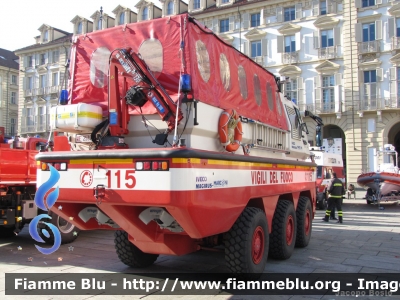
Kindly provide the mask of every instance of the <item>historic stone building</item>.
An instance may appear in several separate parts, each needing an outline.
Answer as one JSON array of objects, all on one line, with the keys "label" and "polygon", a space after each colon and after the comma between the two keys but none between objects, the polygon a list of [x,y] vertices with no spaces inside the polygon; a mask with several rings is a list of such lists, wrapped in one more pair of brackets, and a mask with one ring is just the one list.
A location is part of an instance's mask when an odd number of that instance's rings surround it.
[{"label": "historic stone building", "polygon": [[50,129],[50,108],[58,104],[59,96],[61,89],[67,87],[67,82],[66,75],[68,71],[68,64],[69,52],[72,34],[45,24],[38,29],[41,34],[35,37],[36,43],[27,47],[16,50],[15,54],[19,56],[20,60],[19,79],[19,108],[18,131],[20,136],[40,136],[48,139]]},{"label": "historic stone building", "polygon": [[5,49],[0,49],[0,127],[4,127],[4,134],[8,136],[12,136],[16,135],[17,131],[18,109],[18,73],[19,69],[18,58],[13,52]]}]

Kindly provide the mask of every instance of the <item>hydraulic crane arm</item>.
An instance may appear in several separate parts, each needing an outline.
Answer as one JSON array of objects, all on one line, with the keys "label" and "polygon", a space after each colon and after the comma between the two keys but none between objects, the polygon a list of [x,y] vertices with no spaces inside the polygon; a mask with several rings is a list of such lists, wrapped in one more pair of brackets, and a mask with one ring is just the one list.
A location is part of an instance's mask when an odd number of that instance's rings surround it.
[{"label": "hydraulic crane arm", "polygon": [[313,119],[317,124],[317,125],[322,126],[324,125],[321,118],[320,117],[315,115],[309,111],[307,110],[306,110],[301,114],[305,117],[309,117]]},{"label": "hydraulic crane arm", "polygon": [[[171,132],[175,127],[175,118],[178,117],[178,124],[183,119],[183,115],[181,111],[177,109],[177,105],[173,101],[165,90],[157,80],[147,65],[139,55],[129,49],[118,49],[113,52],[110,59],[109,88],[109,127],[111,136],[116,136],[123,135],[128,133],[127,125],[129,121],[128,105],[141,107],[149,100],[156,109],[162,120],[166,122],[168,126],[166,133]],[[128,88],[127,77],[134,81],[134,85]],[[123,80],[122,89],[122,96],[120,93],[120,80]]]}]

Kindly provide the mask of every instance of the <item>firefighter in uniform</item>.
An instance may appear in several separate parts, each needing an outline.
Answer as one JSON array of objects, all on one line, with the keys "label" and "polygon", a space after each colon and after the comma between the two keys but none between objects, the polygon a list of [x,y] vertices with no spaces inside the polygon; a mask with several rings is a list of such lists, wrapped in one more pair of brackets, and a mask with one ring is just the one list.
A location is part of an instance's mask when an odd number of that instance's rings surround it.
[{"label": "firefighter in uniform", "polygon": [[329,188],[328,187],[328,191],[330,195],[328,199],[328,207],[325,216],[322,221],[329,222],[330,215],[333,208],[336,207],[338,215],[339,221],[338,219],[338,223],[343,223],[342,201],[342,197],[345,193],[345,190],[342,182],[339,178],[338,180],[336,173],[332,173],[334,179],[333,179]]}]

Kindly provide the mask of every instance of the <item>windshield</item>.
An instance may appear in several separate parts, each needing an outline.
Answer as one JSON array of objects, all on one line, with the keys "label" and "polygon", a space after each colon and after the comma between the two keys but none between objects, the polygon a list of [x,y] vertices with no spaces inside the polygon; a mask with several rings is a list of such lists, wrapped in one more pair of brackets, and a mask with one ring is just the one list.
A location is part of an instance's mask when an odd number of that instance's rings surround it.
[{"label": "windshield", "polygon": [[317,166],[317,179],[320,178],[322,178],[322,166]]}]

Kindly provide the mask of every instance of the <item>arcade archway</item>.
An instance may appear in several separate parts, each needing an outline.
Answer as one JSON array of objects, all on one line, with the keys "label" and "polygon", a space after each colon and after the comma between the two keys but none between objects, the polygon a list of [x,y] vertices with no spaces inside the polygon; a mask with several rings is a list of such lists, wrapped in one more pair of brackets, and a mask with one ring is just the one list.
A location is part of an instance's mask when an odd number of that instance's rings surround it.
[{"label": "arcade archway", "polygon": [[388,143],[394,145],[395,149],[399,154],[400,150],[400,122],[398,122],[391,127],[388,133]]}]

